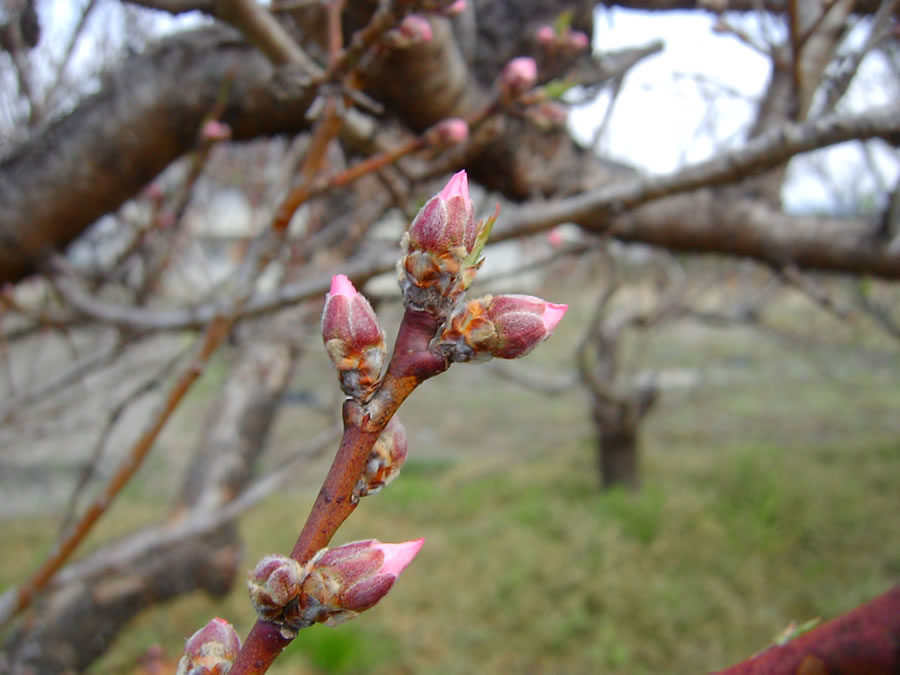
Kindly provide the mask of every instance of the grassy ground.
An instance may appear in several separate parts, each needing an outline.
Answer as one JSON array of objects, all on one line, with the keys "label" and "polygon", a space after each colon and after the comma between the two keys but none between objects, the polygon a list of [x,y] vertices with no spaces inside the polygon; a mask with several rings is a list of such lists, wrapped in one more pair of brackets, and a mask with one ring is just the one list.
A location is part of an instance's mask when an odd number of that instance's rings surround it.
[{"label": "grassy ground", "polygon": [[[896,521],[900,467],[900,367],[896,354],[877,344],[863,355],[854,339],[839,347],[811,344],[798,352],[747,330],[710,330],[678,325],[650,338],[638,338],[628,347],[635,364],[714,368],[735,373],[733,382],[668,393],[648,422],[643,440],[643,491],[599,493],[592,436],[583,396],[576,391],[548,398],[495,379],[484,367],[459,367],[419,391],[402,412],[411,437],[411,457],[401,477],[381,495],[365,501],[336,537],[338,542],[370,537],[393,541],[425,536],[425,547],[385,601],[362,618],[335,630],[319,626],[303,632],[278,662],[275,673],[628,673],[700,673],[738,661],[761,649],[791,621],[836,615],[886,590],[900,575],[900,544]],[[242,583],[223,603],[195,595],[141,616],[94,672],[116,672],[158,642],[174,657],[184,638],[215,614],[230,618],[244,634],[251,619]],[[313,484],[267,501],[242,521],[248,567],[264,553],[289,549],[316,492]],[[0,585],[16,579],[36,561],[53,525],[43,519],[6,524],[7,549],[19,552],[0,569]],[[571,325],[533,356],[529,366],[549,368],[567,362],[576,339],[576,318],[589,310],[588,302],[574,307]],[[138,490],[114,512],[120,523],[143,522],[151,509]],[[290,407],[278,424],[275,455],[298,433]],[[815,313],[791,326],[817,327]]]}]

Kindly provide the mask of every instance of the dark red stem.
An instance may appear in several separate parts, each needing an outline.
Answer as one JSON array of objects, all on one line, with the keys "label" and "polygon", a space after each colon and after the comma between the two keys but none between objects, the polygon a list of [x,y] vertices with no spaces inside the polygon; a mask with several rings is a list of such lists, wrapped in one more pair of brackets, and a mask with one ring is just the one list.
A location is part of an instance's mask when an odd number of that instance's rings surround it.
[{"label": "dark red stem", "polygon": [[865,604],[779,646],[774,646],[748,660],[721,671],[715,675],[807,674],[813,675],[895,675],[900,672],[900,586],[895,586],[889,591]]},{"label": "dark red stem", "polygon": [[[427,347],[441,324],[434,316],[423,312],[407,311],[399,328],[395,348],[384,380],[373,398],[363,405],[349,399],[343,407],[344,433],[337,453],[290,556],[303,564],[327,545],[339,527],[357,506],[351,498],[353,489],[362,472],[375,441],[407,396],[423,381],[446,370],[449,364],[443,357],[430,351]],[[245,641],[229,675],[237,675],[264,673],[292,639],[282,636],[278,625],[258,620]]]}]

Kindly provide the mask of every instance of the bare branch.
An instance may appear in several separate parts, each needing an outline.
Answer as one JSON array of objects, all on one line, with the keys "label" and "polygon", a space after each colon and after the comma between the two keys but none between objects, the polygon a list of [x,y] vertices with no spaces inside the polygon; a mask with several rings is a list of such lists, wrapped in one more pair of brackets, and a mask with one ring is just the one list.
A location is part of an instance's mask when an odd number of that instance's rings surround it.
[{"label": "bare branch", "polygon": [[14,281],[32,271],[48,249],[64,247],[99,217],[117,208],[174,160],[195,147],[202,120],[217,106],[225,91],[223,121],[229,125],[236,140],[274,133],[296,132],[309,126],[304,114],[314,97],[314,89],[290,66],[276,73],[260,54],[237,38],[232,31],[215,27],[176,35],[149,52],[134,57],[109,79],[104,89],[0,162],[0,282]]}]

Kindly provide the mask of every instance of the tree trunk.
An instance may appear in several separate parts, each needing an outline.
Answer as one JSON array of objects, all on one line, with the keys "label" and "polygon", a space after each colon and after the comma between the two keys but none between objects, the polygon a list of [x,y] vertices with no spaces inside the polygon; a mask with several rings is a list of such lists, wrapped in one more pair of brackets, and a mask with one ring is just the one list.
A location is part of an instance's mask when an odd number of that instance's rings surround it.
[{"label": "tree trunk", "polygon": [[635,492],[640,486],[640,456],[639,447],[641,422],[656,402],[658,393],[655,387],[642,387],[624,399],[613,401],[595,394],[592,401],[592,416],[596,427],[597,459],[601,483],[604,491],[620,485]]},{"label": "tree trunk", "polygon": [[636,429],[617,428],[612,430],[598,428],[597,446],[602,485],[605,490],[621,485],[631,490],[636,490],[640,487],[639,468],[638,435]]}]

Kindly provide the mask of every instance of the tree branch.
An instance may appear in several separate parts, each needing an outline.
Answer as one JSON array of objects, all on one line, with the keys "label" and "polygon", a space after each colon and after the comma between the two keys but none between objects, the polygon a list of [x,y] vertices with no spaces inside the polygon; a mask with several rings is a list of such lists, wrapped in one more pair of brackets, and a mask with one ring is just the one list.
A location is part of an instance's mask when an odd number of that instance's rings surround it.
[{"label": "tree branch", "polygon": [[224,95],[224,112],[220,119],[230,126],[236,140],[278,133],[294,133],[309,126],[304,114],[314,98],[314,90],[293,66],[275,70],[264,57],[230,30],[214,27],[176,35],[146,53],[133,57],[105,83],[101,91],[83,102],[74,111],[0,161],[0,283],[15,281],[34,270],[46,251],[64,247],[101,216],[118,208],[168,165],[195,146],[202,121]]}]

